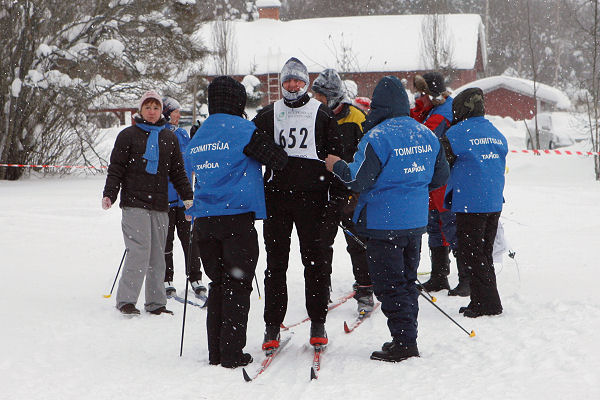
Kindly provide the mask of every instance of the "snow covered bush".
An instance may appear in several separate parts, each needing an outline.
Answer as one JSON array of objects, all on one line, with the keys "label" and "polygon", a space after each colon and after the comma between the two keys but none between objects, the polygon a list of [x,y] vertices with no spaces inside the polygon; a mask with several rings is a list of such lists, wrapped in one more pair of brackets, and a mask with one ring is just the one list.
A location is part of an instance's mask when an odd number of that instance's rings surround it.
[{"label": "snow covered bush", "polygon": [[248,75],[243,78],[242,83],[246,89],[247,99],[247,107],[256,107],[260,105],[265,93],[259,89],[261,89],[261,82],[256,76],[252,75]]}]

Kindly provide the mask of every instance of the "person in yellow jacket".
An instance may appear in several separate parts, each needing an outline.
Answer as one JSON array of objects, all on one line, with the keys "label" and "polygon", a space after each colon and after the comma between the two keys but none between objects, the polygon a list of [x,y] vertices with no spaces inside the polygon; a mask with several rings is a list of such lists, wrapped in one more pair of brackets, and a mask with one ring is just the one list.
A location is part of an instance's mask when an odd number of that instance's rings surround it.
[{"label": "person in yellow jacket", "polygon": [[[329,201],[326,211],[326,222],[322,232],[323,241],[326,246],[326,259],[331,265],[333,257],[333,245],[339,226],[343,226],[348,252],[351,258],[355,281],[353,287],[358,305],[358,313],[363,314],[371,311],[374,305],[372,284],[369,274],[366,256],[365,239],[359,237],[352,221],[353,214],[358,198],[358,194],[351,191],[338,180],[333,180],[329,193]],[[338,134],[343,146],[343,159],[351,163],[359,142],[363,135],[362,125],[366,118],[365,114],[361,110],[354,106],[348,97],[343,83],[338,73],[333,69],[324,69],[313,82],[312,89],[315,99],[325,104],[332,110],[338,125]]]}]

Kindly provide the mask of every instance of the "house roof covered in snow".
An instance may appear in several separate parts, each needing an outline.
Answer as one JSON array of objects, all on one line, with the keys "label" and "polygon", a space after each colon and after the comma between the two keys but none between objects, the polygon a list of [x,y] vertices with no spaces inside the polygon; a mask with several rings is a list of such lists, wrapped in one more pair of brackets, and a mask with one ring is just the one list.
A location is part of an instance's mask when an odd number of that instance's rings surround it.
[{"label": "house roof covered in snow", "polygon": [[[260,74],[279,72],[284,63],[291,57],[297,57],[305,64],[310,72],[319,72],[325,68],[336,68],[343,72],[400,71],[419,71],[432,69],[422,55],[422,25],[427,15],[392,15],[388,16],[374,16],[321,18],[285,21],[270,19],[260,19],[256,21],[233,21],[229,23],[231,28],[231,52],[234,56],[233,66],[227,73],[235,75]],[[453,67],[457,69],[472,69],[476,67],[478,44],[480,40],[483,66],[486,62],[485,37],[481,16],[474,14],[450,14],[441,16],[447,29]],[[193,37],[211,50],[216,48],[213,34],[215,22],[209,22],[202,25]],[[209,75],[216,75],[218,70],[214,57],[209,56],[205,61],[205,72]]]},{"label": "house roof covered in snow", "polygon": [[[471,82],[456,89],[453,93],[454,96],[466,89],[472,87],[480,87],[485,94],[499,88],[504,88],[531,97],[534,95],[534,82],[531,80],[507,76],[493,76]],[[558,89],[542,83],[537,82],[536,96],[540,99],[547,102],[555,104],[557,108],[566,109],[571,108],[571,101],[565,93]]]}]

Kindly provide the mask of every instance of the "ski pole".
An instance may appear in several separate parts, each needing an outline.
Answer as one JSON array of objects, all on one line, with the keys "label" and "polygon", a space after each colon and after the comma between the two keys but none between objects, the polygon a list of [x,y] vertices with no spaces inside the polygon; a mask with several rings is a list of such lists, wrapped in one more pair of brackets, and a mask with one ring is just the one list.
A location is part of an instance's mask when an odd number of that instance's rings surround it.
[{"label": "ski pole", "polygon": [[[350,231],[340,222],[339,225],[346,234],[352,238],[361,246],[365,249],[366,249],[366,245],[355,235]],[[423,286],[421,282],[417,279],[418,284],[419,284],[423,291],[425,291],[427,294],[431,299],[431,301],[435,302],[437,301],[436,297],[431,295]]]},{"label": "ski pole", "polygon": [[340,222],[339,223],[339,228],[340,226],[345,234],[346,234],[355,240],[357,244],[358,244],[365,249],[366,249],[366,245],[355,235],[349,230]]},{"label": "ski pole", "polygon": [[255,272],[254,276],[257,289],[259,298],[260,301],[261,298],[261,294],[258,280],[257,279],[256,273]]},{"label": "ski pole", "polygon": [[422,296],[435,307],[443,314],[461,329],[471,337],[475,337],[475,333],[472,329],[470,333],[451,317],[438,306],[431,300],[421,292],[418,293]]},{"label": "ski pole", "polygon": [[184,299],[184,307],[182,324],[182,328],[180,348],[180,358],[182,355],[183,349],[184,335],[185,327],[186,313],[188,298],[189,277],[190,271],[191,258],[193,239],[194,219],[192,216],[192,220],[190,226],[190,234],[189,243],[186,266],[186,283]]},{"label": "ski pole", "polygon": [[104,298],[110,298],[113,292],[116,281],[118,277],[124,261],[128,249],[126,248],[123,254],[122,258],[120,262],[119,267],[117,272],[113,283],[109,294],[107,295],[103,295]]},{"label": "ski pole", "polygon": [[424,291],[434,303],[435,302],[437,301],[437,298],[429,293],[424,287],[423,285],[417,277],[417,282],[420,287],[420,289],[419,290],[423,292]]}]

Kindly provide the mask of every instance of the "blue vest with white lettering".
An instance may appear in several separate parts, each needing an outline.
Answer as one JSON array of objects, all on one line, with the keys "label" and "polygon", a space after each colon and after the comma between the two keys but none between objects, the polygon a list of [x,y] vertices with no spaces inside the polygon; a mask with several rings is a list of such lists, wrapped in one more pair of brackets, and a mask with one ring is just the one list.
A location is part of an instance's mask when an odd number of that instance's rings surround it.
[{"label": "blue vest with white lettering", "polygon": [[457,157],[452,168],[446,191],[446,201],[451,200],[451,208],[452,212],[471,213],[486,213],[502,211],[503,201],[503,192],[505,181],[504,177],[508,147],[506,138],[492,123],[483,117],[479,116],[466,119],[451,127],[446,133],[454,153]]},{"label": "blue vest with white lettering", "polygon": [[256,219],[266,219],[266,212],[261,163],[243,154],[244,147],[249,143],[256,128],[254,123],[237,116],[221,113],[211,115],[201,126],[191,140],[184,154],[186,165],[190,165],[196,177],[193,207],[189,209],[187,213],[195,217],[201,217],[227,215],[235,215],[254,211]]},{"label": "blue vest with white lettering", "polygon": [[[361,193],[354,215],[354,222],[357,222],[362,209],[366,207],[366,215],[367,229],[388,230],[398,230],[420,228],[426,226],[428,221],[428,186],[433,176],[436,159],[440,148],[439,140],[428,128],[406,115],[385,120],[367,132],[359,144],[358,152],[365,150],[367,143],[372,146],[382,165],[382,170],[374,185],[366,191]],[[352,175],[356,176],[356,171],[351,171]]]},{"label": "blue vest with white lettering", "polygon": [[[172,131],[176,136],[179,142],[180,150],[183,154],[190,140],[189,135],[186,130],[167,123],[166,128]],[[168,185],[168,193],[169,207],[183,207],[184,205],[182,200],[179,196],[174,187],[172,183],[169,180]],[[192,177],[190,171],[186,171],[190,182]]]}]

